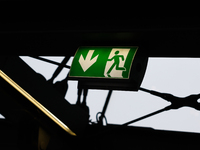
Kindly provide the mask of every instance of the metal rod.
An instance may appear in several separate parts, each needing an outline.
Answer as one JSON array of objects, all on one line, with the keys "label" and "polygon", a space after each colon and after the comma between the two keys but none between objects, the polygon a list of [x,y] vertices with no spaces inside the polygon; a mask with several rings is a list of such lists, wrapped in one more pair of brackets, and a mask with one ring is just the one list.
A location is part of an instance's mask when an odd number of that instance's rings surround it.
[{"label": "metal rod", "polygon": [[106,101],[103,108],[101,115],[99,118],[99,124],[103,125],[103,119],[105,115],[105,113],[107,109],[108,103],[109,103],[112,92],[112,90],[109,90],[106,100]]},{"label": "metal rod", "polygon": [[80,105],[81,104],[81,100],[82,88],[78,88],[77,96],[78,94],[77,99],[76,105]]},{"label": "metal rod", "polygon": [[48,62],[49,63],[56,64],[54,65],[62,66],[66,68],[70,69],[70,66],[62,64],[59,63],[54,61],[43,58],[36,56],[28,56],[30,57],[44,61]]},{"label": "metal rod", "polygon": [[88,93],[88,89],[83,89],[83,100],[82,104],[86,105],[86,100]]},{"label": "metal rod", "polygon": [[109,103],[112,92],[112,90],[109,90],[106,100],[106,101],[103,108],[102,115],[104,116],[105,113],[107,109],[108,103]]},{"label": "metal rod", "polygon": [[[67,57],[65,57],[55,71],[52,76],[50,80],[49,80],[52,84],[53,82],[53,81],[58,75],[62,70],[64,68],[63,64],[64,66],[67,62],[69,58]],[[61,65],[62,65],[62,66],[61,67]]]},{"label": "metal rod", "polygon": [[139,90],[150,93],[150,90],[142,88],[141,86],[139,89]]},{"label": "metal rod", "polygon": [[132,123],[134,123],[141,120],[149,117],[157,114],[170,109],[171,107],[171,105],[166,107],[156,111],[147,115],[141,117],[133,120],[126,123],[122,124],[122,126],[126,126]]}]

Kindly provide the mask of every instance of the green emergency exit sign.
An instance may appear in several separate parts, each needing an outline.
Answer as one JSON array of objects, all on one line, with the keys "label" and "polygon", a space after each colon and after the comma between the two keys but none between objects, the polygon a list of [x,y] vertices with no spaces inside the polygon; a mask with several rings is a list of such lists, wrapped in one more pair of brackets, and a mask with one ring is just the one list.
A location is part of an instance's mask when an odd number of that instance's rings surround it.
[{"label": "green emergency exit sign", "polygon": [[129,76],[132,63],[138,48],[138,47],[134,46],[136,47],[80,47],[77,51],[74,57],[71,67],[69,76],[72,77],[79,77],[98,78],[112,78],[129,79]]}]

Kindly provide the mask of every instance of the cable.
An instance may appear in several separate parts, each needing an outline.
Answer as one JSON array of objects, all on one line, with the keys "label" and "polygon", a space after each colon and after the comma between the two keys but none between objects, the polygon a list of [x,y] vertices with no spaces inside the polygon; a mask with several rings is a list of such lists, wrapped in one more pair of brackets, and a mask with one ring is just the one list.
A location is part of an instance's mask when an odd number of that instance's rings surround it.
[{"label": "cable", "polygon": [[197,110],[200,110],[200,103],[198,103],[198,99],[200,98],[200,94],[196,94],[190,95],[186,97],[177,97],[171,94],[167,93],[161,93],[156,91],[144,89],[145,88],[140,88],[141,91],[147,92],[151,94],[162,98],[163,99],[168,101],[171,102],[171,109],[176,109],[186,106],[194,108]]},{"label": "cable", "polygon": [[133,120],[126,123],[122,124],[122,126],[126,126],[132,123],[134,123],[141,120],[152,116],[157,114],[168,110],[171,109],[171,105],[167,106],[166,107],[151,113],[146,115]]},{"label": "cable", "polygon": [[70,66],[59,63],[51,60],[40,57],[36,56],[28,56],[30,57],[44,61],[50,63],[60,66],[62,66],[66,68],[70,69]]}]

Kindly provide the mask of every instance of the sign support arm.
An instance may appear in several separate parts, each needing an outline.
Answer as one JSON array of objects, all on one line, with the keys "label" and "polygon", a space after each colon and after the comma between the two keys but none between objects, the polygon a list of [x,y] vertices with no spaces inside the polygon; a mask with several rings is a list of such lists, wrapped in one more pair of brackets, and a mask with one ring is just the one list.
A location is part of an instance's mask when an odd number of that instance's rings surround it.
[{"label": "sign support arm", "polygon": [[105,113],[107,109],[108,104],[110,100],[110,98],[112,94],[112,91],[114,90],[109,90],[106,100],[106,102],[105,102],[100,118],[99,116],[98,124],[103,125],[103,118],[105,117]]}]

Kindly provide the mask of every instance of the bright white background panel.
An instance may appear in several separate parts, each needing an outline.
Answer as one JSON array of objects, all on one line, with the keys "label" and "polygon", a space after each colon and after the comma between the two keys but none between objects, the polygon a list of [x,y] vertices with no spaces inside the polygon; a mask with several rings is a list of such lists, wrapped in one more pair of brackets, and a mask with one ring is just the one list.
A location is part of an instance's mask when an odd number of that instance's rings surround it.
[{"label": "bright white background panel", "polygon": [[[193,94],[197,94],[200,93],[200,68],[199,70],[200,62],[200,58],[149,58],[148,64],[144,79],[142,83],[141,87],[166,93],[170,93],[176,96],[183,97]],[[170,103],[160,98],[141,91],[136,92],[124,91],[114,91],[112,95],[105,115],[109,123],[114,124],[122,124],[142,116],[163,108],[171,104]],[[132,124],[132,125],[136,126],[151,127],[157,129],[171,130],[191,132],[196,132],[200,133],[200,111],[188,107],[184,107],[179,109],[166,111],[164,112],[148,118]],[[87,100],[87,104],[90,109],[90,118],[94,123],[96,120],[96,113],[102,111],[108,91],[106,90],[89,90]],[[28,64],[37,72],[42,74],[46,79],[46,80],[50,79],[55,70],[56,70],[57,66],[52,64],[28,57],[22,57],[22,59]],[[77,81],[68,81],[69,88],[67,93],[65,97],[71,104],[75,104],[77,99]],[[53,81],[55,82],[64,79],[69,71],[70,69],[64,68],[57,78]],[[57,62],[61,62],[64,57],[44,57]],[[68,63],[70,66],[71,60]]]}]

